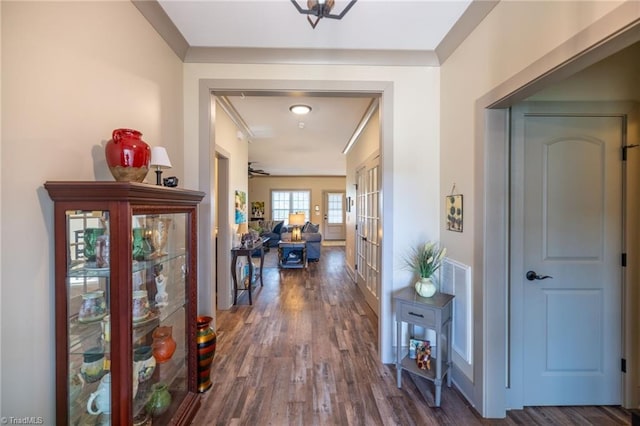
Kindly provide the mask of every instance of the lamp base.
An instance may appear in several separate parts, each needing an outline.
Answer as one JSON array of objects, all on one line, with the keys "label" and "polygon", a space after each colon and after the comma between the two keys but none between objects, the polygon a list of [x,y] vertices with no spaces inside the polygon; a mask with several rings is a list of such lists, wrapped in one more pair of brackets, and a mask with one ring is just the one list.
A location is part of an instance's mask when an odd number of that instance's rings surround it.
[{"label": "lamp base", "polygon": [[156,181],[156,185],[162,186],[162,181],[161,177],[162,173],[162,170],[159,169],[155,171],[157,180]]},{"label": "lamp base", "polygon": [[301,239],[301,231],[299,227],[295,226],[292,231],[292,241],[300,241]]}]

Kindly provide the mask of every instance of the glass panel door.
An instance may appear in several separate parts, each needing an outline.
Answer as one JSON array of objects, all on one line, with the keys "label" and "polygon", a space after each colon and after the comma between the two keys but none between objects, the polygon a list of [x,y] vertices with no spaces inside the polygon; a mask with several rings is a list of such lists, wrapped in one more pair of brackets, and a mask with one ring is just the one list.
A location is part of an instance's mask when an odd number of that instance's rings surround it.
[{"label": "glass panel door", "polygon": [[323,239],[326,240],[343,240],[346,238],[345,217],[345,192],[325,192],[325,209],[324,216]]},{"label": "glass panel door", "polygon": [[111,404],[109,387],[111,354],[110,347],[110,271],[109,244],[109,211],[90,211],[70,210],[66,212],[67,232],[67,257],[68,261],[66,278],[67,294],[67,309],[69,380],[68,385],[70,424],[88,424],[85,422],[96,422],[96,416],[107,419]]},{"label": "glass panel door", "polygon": [[133,366],[134,377],[133,388],[133,414],[136,420],[152,419],[153,424],[165,424],[174,416],[179,401],[183,400],[188,390],[187,379],[188,336],[186,331],[187,307],[186,279],[188,272],[186,228],[187,224],[187,213],[161,214],[134,215],[132,225],[132,245],[133,266],[132,270]]},{"label": "glass panel door", "polygon": [[356,256],[357,282],[364,295],[369,306],[378,314],[380,287],[380,237],[381,232],[380,213],[380,190],[379,167],[379,158],[375,158],[357,172],[356,211],[357,222],[356,245]]}]

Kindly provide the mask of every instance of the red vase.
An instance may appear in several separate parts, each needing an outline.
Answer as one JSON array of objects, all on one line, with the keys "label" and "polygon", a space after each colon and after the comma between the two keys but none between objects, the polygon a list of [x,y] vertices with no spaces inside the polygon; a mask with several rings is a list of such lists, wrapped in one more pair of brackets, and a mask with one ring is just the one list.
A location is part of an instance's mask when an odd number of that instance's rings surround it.
[{"label": "red vase", "polygon": [[108,141],[105,147],[106,162],[112,174],[117,181],[132,182],[142,182],[146,177],[149,167],[151,156],[151,150],[148,144],[141,139],[142,134],[139,131],[130,129],[115,129],[112,134],[112,139]]}]

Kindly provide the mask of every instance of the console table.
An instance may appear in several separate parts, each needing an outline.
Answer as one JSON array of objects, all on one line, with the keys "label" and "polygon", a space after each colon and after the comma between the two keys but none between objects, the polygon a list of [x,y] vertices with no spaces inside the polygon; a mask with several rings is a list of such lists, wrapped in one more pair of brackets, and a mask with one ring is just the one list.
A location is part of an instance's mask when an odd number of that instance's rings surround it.
[{"label": "console table", "polygon": [[[447,386],[451,387],[451,371],[452,363],[451,359],[452,349],[451,329],[452,321],[452,305],[453,295],[438,292],[432,298],[424,298],[418,295],[413,287],[409,287],[398,292],[394,295],[397,330],[396,344],[397,350],[396,357],[397,387],[401,389],[401,374],[403,369],[433,382],[435,387],[435,406],[440,407],[442,381],[446,374]],[[414,338],[414,326],[434,330],[436,334],[435,349],[431,359],[431,370],[425,370],[418,368],[416,360],[409,358],[408,354],[402,356],[402,322],[409,324],[409,336]],[[442,350],[443,341],[441,333],[446,333],[447,351]],[[442,359],[445,351],[447,355],[447,360]]]},{"label": "console table", "polygon": [[[263,238],[254,243],[232,248],[231,272],[234,286],[234,306],[237,302],[237,295],[239,291],[248,290],[249,304],[252,305],[252,287],[259,278],[261,286],[263,286],[263,279],[264,251],[264,245],[270,238]],[[248,279],[243,281],[243,287],[238,287],[238,280],[236,271],[238,258],[243,256],[247,258],[249,269]],[[253,253],[257,251],[260,253],[260,263],[258,275],[254,277],[253,264],[251,258]]]}]

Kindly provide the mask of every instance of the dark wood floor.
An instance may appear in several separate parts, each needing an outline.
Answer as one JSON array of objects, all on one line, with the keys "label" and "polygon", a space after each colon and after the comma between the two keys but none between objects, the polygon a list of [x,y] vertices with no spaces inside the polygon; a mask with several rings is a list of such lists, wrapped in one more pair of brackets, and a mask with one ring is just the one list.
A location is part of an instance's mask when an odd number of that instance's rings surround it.
[{"label": "dark wood floor", "polygon": [[443,388],[441,408],[432,408],[433,396],[423,397],[408,374],[403,372],[403,389],[396,388],[396,366],[381,364],[377,352],[377,320],[344,270],[344,247],[323,247],[320,261],[309,265],[308,270],[280,270],[276,267],[275,250],[270,251],[264,275],[264,286],[253,292],[253,306],[249,306],[246,295],[241,296],[238,304],[230,310],[217,312],[217,349],[211,375],[214,387],[203,395],[202,406],[193,424],[200,425],[514,425],[609,425],[630,424],[630,413],[618,407],[534,407],[509,412],[507,418],[498,420],[482,419],[455,388]]}]

